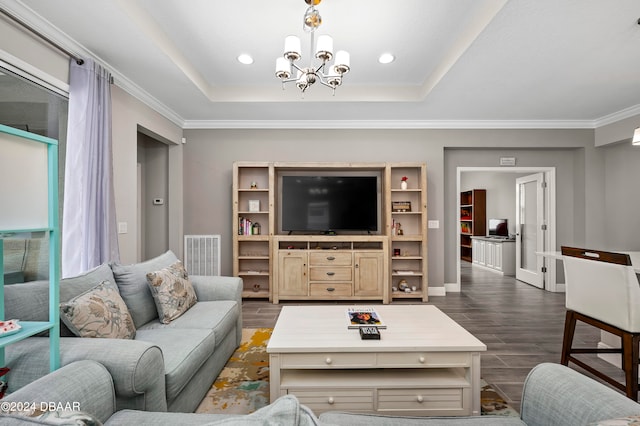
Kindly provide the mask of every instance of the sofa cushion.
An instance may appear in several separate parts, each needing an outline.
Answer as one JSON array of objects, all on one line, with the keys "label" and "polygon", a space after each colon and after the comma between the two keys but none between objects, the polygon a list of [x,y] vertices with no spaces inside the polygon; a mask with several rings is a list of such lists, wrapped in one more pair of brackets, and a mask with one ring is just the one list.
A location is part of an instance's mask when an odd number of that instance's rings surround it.
[{"label": "sofa cushion", "polygon": [[146,274],[163,268],[169,266],[178,260],[174,253],[170,250],[157,257],[137,264],[125,265],[114,263],[111,266],[120,294],[125,302],[130,312],[136,327],[137,328],[157,318],[158,316],[155,303],[147,282]]},{"label": "sofa cushion", "polygon": [[[49,281],[33,281],[5,287],[5,318],[17,318],[23,321],[49,321]],[[114,277],[109,265],[103,264],[75,277],[62,279],[59,288],[59,302],[65,302],[80,294],[89,290],[105,280],[114,281]],[[60,333],[63,337],[75,336],[61,320]],[[47,331],[41,335],[48,335]]]},{"label": "sofa cushion", "polygon": [[197,302],[195,291],[188,277],[188,275],[181,261],[177,262],[158,271],[150,272],[146,275],[151,292],[157,309],[160,322],[167,324],[179,317]]},{"label": "sofa cushion", "polygon": [[234,301],[224,300],[219,301],[212,301],[198,302],[180,317],[168,324],[163,324],[159,320],[155,320],[144,325],[138,330],[150,330],[167,328],[188,329],[202,329],[213,330],[215,334],[216,345],[220,344],[226,335],[233,330],[237,322],[238,316],[241,315],[238,303]]},{"label": "sofa cushion", "polygon": [[145,425],[164,426],[185,425],[192,426],[196,425],[203,426],[226,425],[241,426],[245,425],[256,426],[288,425],[295,426],[331,426],[320,422],[311,410],[305,406],[300,404],[294,395],[285,395],[277,399],[272,403],[248,415],[176,413],[157,413],[127,410],[119,411],[112,416],[106,424],[107,426],[116,425]]},{"label": "sofa cushion", "polygon": [[172,401],[190,381],[193,376],[214,352],[216,347],[215,340],[215,334],[212,330],[202,329],[183,329],[166,327],[161,329],[138,329],[136,336],[136,341],[143,341],[159,346],[163,354],[165,369],[166,395],[168,401]]},{"label": "sofa cushion", "polygon": [[67,301],[60,304],[60,314],[63,321],[72,332],[80,337],[114,338],[131,339],[135,337],[135,329],[131,316],[114,283],[108,281],[104,281],[97,286]]}]

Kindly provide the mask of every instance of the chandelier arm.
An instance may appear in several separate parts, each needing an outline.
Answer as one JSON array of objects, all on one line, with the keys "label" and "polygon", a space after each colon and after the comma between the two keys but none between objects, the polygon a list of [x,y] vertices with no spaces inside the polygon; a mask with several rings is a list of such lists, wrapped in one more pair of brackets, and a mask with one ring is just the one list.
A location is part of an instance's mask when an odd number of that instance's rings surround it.
[{"label": "chandelier arm", "polygon": [[[296,64],[295,62],[291,62],[292,67],[301,72],[304,72],[304,70],[297,65]],[[295,80],[295,79],[296,78],[292,79]]]}]

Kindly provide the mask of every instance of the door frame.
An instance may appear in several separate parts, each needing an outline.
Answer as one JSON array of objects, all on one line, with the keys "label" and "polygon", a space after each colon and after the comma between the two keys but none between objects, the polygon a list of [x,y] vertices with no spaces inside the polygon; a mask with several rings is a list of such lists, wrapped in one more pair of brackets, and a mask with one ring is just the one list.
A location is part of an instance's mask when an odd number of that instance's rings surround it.
[{"label": "door frame", "polygon": [[[456,256],[456,283],[447,285],[447,291],[456,292],[461,292],[461,270],[459,235],[460,223],[459,211],[460,211],[460,195],[461,190],[460,183],[462,173],[466,172],[515,173],[526,174],[543,173],[547,184],[545,207],[545,215],[547,219],[547,238],[545,238],[544,249],[545,253],[555,251],[556,243],[556,167],[516,167],[456,167],[456,203],[455,216],[456,230],[455,236]],[[564,285],[558,285],[556,277],[556,262],[547,258],[543,257],[543,265],[548,268],[544,276],[544,289],[553,292],[559,292],[564,291]]]}]

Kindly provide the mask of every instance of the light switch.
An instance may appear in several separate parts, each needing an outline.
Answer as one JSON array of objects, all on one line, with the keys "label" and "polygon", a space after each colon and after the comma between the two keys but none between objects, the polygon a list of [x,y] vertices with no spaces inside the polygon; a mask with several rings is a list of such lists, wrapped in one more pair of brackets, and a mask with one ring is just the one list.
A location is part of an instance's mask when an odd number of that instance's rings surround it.
[{"label": "light switch", "polygon": [[428,228],[435,229],[439,228],[439,220],[428,220]]},{"label": "light switch", "polygon": [[127,222],[118,222],[118,234],[126,234],[128,231],[128,226]]}]

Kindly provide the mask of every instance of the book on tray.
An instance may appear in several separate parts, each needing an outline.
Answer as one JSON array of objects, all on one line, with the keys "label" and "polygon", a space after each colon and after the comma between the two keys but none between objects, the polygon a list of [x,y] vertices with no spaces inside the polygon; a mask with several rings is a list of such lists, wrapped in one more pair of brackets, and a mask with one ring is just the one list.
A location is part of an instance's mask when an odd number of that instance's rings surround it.
[{"label": "book on tray", "polygon": [[366,307],[351,307],[346,309],[346,313],[348,322],[348,328],[355,329],[362,327],[370,327],[374,326],[380,328],[387,328],[379,314],[374,308]]}]

